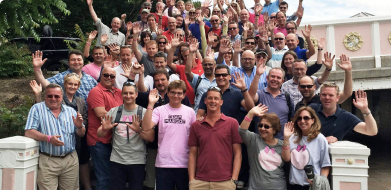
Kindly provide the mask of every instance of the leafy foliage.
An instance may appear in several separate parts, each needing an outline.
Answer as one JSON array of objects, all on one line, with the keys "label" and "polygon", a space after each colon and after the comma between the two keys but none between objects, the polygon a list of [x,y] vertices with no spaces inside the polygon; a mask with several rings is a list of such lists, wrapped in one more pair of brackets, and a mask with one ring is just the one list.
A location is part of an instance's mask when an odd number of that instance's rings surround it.
[{"label": "leafy foliage", "polygon": [[7,106],[3,103],[0,104],[0,139],[3,138],[13,136],[23,136],[24,134],[24,130],[28,114],[30,109],[33,104],[33,100],[29,97],[25,97],[22,99],[17,98],[19,97],[15,97],[11,105]]},{"label": "leafy foliage", "polygon": [[197,2],[193,2],[194,7],[197,8],[201,7],[201,2],[199,1],[195,1]]},{"label": "leafy foliage", "polygon": [[25,76],[30,74],[33,72],[31,53],[28,49],[26,45],[22,45],[19,47],[14,43],[13,43],[8,42],[1,45],[0,46],[0,77],[6,77]]},{"label": "leafy foliage", "polygon": [[[82,53],[84,50],[84,48],[86,44],[89,34],[89,33],[84,34],[82,30],[78,24],[75,24],[75,32],[74,32],[80,40],[79,42],[74,41],[70,40],[64,40],[64,41],[67,45],[68,48],[72,50],[76,49],[81,51]],[[96,41],[96,39],[94,39],[91,44],[90,49],[91,50],[95,47]],[[72,47],[75,46],[76,48]]]},{"label": "leafy foliage", "polygon": [[42,25],[58,23],[59,22],[53,13],[52,7],[60,11],[61,15],[70,15],[70,11],[66,9],[67,5],[61,0],[15,0],[6,0],[1,2],[0,11],[0,36],[24,36],[22,37],[33,36],[37,40],[39,40],[39,36],[36,31],[37,28],[42,27]]}]

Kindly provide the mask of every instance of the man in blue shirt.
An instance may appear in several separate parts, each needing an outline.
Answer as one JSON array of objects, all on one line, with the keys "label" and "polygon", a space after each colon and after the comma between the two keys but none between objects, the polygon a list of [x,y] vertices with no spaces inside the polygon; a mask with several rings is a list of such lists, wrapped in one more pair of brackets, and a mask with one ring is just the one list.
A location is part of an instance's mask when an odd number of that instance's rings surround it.
[{"label": "man in blue shirt", "polygon": [[279,6],[280,2],[284,1],[282,0],[277,0],[273,2],[270,1],[272,0],[265,0],[265,3],[262,10],[261,14],[265,13],[263,12],[268,12],[269,16],[268,14],[269,18],[271,14],[279,11]]},{"label": "man in blue shirt", "polygon": [[311,35],[312,26],[310,25],[306,26],[305,25],[305,29],[302,33],[308,44],[308,50],[306,49],[300,49],[299,45],[298,47],[299,41],[299,40],[297,35],[293,33],[288,34],[286,37],[286,45],[288,46],[289,50],[293,51],[297,54],[298,58],[298,59],[302,59],[305,61],[315,54],[315,49],[310,37]]},{"label": "man in blue shirt", "polygon": [[40,189],[79,189],[79,166],[77,154],[75,150],[75,144],[76,142],[75,133],[81,137],[85,135],[85,128],[81,114],[77,112],[72,108],[62,104],[63,96],[62,88],[57,84],[49,84],[46,88],[45,101],[34,105],[30,110],[25,128],[25,136],[39,141],[40,148],[39,167],[37,178],[37,184]]}]

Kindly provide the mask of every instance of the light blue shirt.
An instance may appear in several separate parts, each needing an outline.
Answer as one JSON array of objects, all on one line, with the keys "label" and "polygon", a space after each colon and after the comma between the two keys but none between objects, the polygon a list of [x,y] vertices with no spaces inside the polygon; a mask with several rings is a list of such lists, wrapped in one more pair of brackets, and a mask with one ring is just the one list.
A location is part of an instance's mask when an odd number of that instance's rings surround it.
[{"label": "light blue shirt", "polygon": [[[196,113],[197,113],[200,101],[203,94],[207,91],[209,87],[212,87],[217,86],[215,77],[211,82],[208,78],[207,79],[203,73],[201,76],[200,76],[196,74],[193,74],[193,80],[191,81],[189,81],[195,92],[194,92],[196,95],[195,100],[195,104],[194,109]],[[195,87],[197,83],[199,77],[201,77],[201,80],[197,89],[195,89]]]},{"label": "light blue shirt", "polygon": [[75,137],[76,127],[73,122],[72,116],[78,117],[76,111],[72,108],[65,105],[61,104],[61,111],[57,119],[46,105],[45,102],[41,102],[32,106],[28,115],[25,130],[34,129],[45,135],[49,135],[51,136],[58,135],[62,136],[58,139],[63,142],[64,142],[64,146],[55,146],[51,144],[46,141],[39,141],[40,151],[44,152],[48,154],[59,156],[75,151],[75,145],[76,141]]},{"label": "light blue shirt", "polygon": [[279,0],[274,0],[276,1],[272,2],[268,5],[264,4],[263,10],[262,10],[261,14],[265,13],[263,12],[268,12],[269,18],[272,13],[277,13],[279,10]]}]

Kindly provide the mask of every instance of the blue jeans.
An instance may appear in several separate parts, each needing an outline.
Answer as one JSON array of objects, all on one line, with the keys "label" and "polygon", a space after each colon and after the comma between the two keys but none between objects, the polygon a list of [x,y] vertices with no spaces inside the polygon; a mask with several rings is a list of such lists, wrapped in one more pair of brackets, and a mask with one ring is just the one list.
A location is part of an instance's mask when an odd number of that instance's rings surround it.
[{"label": "blue jeans", "polygon": [[145,164],[136,164],[128,165],[120,164],[115,162],[111,162],[110,189],[113,190],[127,190],[126,185],[127,181],[128,182],[130,190],[143,190],[143,184],[145,173]]},{"label": "blue jeans", "polygon": [[112,145],[110,144],[104,144],[100,142],[96,142],[95,146],[89,146],[90,153],[92,157],[92,159],[94,166],[95,174],[97,179],[96,186],[95,190],[108,190],[109,188],[110,174],[110,158],[112,149]]},{"label": "blue jeans", "polygon": [[156,167],[156,190],[189,190],[188,168],[160,168]]}]

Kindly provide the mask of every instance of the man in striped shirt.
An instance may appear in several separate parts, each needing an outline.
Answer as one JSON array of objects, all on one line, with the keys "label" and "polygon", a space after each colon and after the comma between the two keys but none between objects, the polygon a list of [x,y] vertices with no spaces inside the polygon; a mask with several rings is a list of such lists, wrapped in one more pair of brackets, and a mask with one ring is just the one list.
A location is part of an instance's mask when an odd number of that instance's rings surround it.
[{"label": "man in striped shirt", "polygon": [[35,104],[30,110],[25,128],[25,136],[39,141],[40,148],[39,167],[37,179],[37,182],[39,189],[69,189],[79,189],[79,179],[78,175],[79,171],[79,166],[77,154],[75,150],[75,133],[81,137],[85,135],[85,128],[81,114],[77,112],[72,108],[62,104],[63,96],[63,91],[60,85],[56,84],[49,84],[46,88],[45,101]]}]

